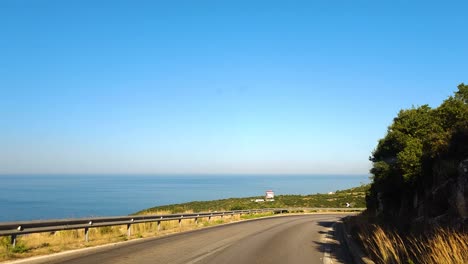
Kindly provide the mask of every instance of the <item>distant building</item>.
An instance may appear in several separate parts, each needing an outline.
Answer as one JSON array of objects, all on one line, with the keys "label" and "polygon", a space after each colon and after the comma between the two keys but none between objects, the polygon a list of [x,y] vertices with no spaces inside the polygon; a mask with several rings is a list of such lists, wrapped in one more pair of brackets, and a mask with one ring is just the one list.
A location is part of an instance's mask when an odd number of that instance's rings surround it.
[{"label": "distant building", "polygon": [[268,200],[270,199],[274,199],[274,192],[271,190],[267,190],[265,194],[265,199]]}]

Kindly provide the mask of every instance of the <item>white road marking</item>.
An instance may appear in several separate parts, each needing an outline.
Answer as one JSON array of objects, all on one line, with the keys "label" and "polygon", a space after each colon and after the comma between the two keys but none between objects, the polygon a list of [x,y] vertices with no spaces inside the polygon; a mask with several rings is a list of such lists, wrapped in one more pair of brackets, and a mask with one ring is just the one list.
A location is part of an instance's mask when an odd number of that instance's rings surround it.
[{"label": "white road marking", "polygon": [[232,244],[227,244],[225,245],[220,247],[213,250],[211,250],[194,259],[190,260],[192,261],[187,262],[187,264],[194,264],[202,260],[207,257],[223,250],[231,245]]}]

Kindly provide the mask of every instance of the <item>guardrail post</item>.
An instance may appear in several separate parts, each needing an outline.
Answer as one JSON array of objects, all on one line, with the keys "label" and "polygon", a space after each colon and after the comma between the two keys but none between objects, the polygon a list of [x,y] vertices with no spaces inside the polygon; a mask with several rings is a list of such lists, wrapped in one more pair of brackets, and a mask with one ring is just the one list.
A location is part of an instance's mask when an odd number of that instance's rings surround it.
[{"label": "guardrail post", "polygon": [[208,222],[211,222],[212,213],[208,218]]},{"label": "guardrail post", "polygon": [[129,224],[131,223],[127,224],[127,237],[130,237],[131,235],[131,224]]},{"label": "guardrail post", "polygon": [[179,228],[183,227],[182,226],[182,221],[181,223],[182,219],[179,219],[178,222],[179,224]]},{"label": "guardrail post", "polygon": [[161,221],[157,221],[157,232],[161,231],[160,230]]},{"label": "guardrail post", "polygon": [[89,228],[87,227],[86,226],[84,230],[85,236],[85,242],[89,242]]},{"label": "guardrail post", "polygon": [[13,248],[16,246],[17,239],[17,235],[16,234],[12,234],[14,235],[11,235],[11,244]]}]

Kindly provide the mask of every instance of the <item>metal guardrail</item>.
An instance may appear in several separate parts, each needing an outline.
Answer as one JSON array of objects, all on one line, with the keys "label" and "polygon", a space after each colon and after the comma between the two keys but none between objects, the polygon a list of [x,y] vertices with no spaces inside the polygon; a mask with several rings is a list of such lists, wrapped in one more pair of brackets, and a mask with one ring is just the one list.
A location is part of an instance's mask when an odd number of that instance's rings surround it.
[{"label": "metal guardrail", "polygon": [[131,225],[140,223],[157,222],[157,231],[160,231],[160,225],[162,221],[171,221],[178,220],[180,227],[183,219],[194,219],[197,223],[199,218],[208,218],[210,222],[212,217],[258,213],[268,212],[279,213],[294,211],[362,211],[366,208],[270,208],[266,209],[236,210],[230,211],[178,214],[154,215],[140,215],[128,216],[106,217],[100,217],[69,219],[45,220],[9,222],[0,222],[0,236],[11,236],[11,242],[14,247],[16,243],[17,236],[26,234],[48,232],[52,232],[66,230],[84,229],[85,237],[85,241],[89,242],[89,229],[92,228],[121,225],[127,225],[127,236],[131,236]]}]

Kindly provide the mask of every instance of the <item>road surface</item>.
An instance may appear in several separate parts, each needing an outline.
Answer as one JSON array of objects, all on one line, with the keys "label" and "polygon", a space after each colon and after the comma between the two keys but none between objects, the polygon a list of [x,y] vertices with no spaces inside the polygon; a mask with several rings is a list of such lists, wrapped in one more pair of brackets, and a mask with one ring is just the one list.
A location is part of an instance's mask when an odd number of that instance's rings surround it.
[{"label": "road surface", "polygon": [[314,214],[312,215],[302,215],[266,218],[198,230],[191,232],[182,233],[166,237],[140,240],[132,243],[125,243],[99,249],[57,256],[25,263],[47,263],[88,264],[92,263],[105,264],[127,264],[132,263],[147,264],[222,264],[239,263],[243,264],[264,263],[272,264],[299,263],[347,263],[351,262],[337,240],[332,234],[331,225],[341,218],[344,214]]}]

